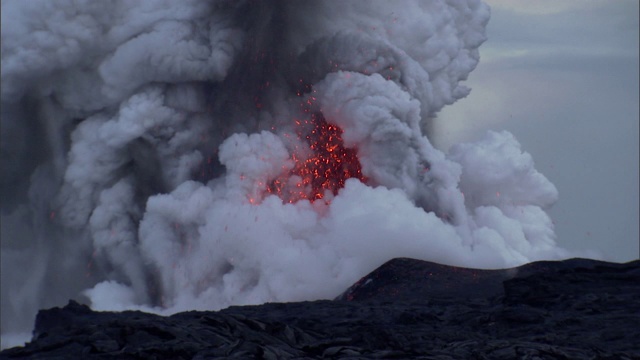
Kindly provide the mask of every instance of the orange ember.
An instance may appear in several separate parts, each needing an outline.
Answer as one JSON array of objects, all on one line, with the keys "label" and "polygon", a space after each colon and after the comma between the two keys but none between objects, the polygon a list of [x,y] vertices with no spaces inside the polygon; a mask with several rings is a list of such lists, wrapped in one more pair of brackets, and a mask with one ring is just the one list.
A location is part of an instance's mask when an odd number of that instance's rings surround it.
[{"label": "orange ember", "polygon": [[[302,199],[313,201],[324,198],[327,192],[336,195],[339,189],[343,187],[347,178],[356,178],[364,182],[366,180],[361,171],[361,165],[357,157],[355,149],[345,148],[341,137],[342,131],[338,126],[328,123],[320,113],[314,113],[310,120],[295,120],[298,127],[298,135],[301,139],[305,139],[308,144],[308,149],[294,149],[292,157],[295,163],[294,168],[289,172],[280,176],[272,181],[267,190],[272,194],[276,194],[286,201],[292,203]],[[308,156],[300,155],[308,152]]]}]

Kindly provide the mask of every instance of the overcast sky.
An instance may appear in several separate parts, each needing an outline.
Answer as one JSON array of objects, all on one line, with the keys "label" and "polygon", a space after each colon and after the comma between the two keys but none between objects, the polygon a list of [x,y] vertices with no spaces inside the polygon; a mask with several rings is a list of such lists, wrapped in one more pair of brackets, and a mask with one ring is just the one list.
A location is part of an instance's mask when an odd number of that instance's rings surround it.
[{"label": "overcast sky", "polygon": [[534,1],[488,0],[493,9],[488,29],[488,40],[480,49],[482,61],[466,83],[473,89],[469,97],[442,111],[436,124],[436,144],[445,150],[453,143],[463,140],[473,140],[487,129],[511,131],[521,143],[524,151],[531,153],[538,169],[556,185],[560,194],[560,201],[549,211],[556,224],[559,244],[570,249],[598,251],[605,260],[628,261],[639,257],[639,139],[639,68],[638,45],[639,39],[638,0],[569,1],[565,0]]}]

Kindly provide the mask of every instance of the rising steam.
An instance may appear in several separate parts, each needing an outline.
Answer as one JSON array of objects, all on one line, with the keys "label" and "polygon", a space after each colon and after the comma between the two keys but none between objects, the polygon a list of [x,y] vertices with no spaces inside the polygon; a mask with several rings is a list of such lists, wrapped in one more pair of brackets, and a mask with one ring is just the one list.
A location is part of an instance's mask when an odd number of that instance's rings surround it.
[{"label": "rising steam", "polygon": [[555,243],[554,226],[544,210],[557,200],[557,191],[509,133],[490,133],[478,143],[455,145],[447,155],[432,146],[425,131],[439,110],[470,92],[460,84],[477,65],[490,9],[477,0],[403,1],[102,1],[2,0],[2,308],[2,333],[30,330],[37,309],[63,304],[71,297],[88,302],[95,309],[137,309],[166,313],[189,309],[218,309],[234,304],[331,298],[389,258],[402,256],[471,267],[503,267],[567,255]]}]

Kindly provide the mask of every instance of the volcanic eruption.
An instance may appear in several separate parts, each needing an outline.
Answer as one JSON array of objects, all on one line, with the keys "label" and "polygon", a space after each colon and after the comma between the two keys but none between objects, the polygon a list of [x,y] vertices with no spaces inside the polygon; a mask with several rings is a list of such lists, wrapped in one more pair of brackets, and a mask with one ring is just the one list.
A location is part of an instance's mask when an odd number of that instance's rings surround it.
[{"label": "volcanic eruption", "polygon": [[303,199],[312,201],[335,196],[349,178],[356,178],[364,182],[361,166],[354,149],[345,148],[341,137],[342,131],[339,127],[328,123],[323,117],[321,113],[314,113],[309,120],[294,120],[300,128],[297,132],[298,137],[307,141],[309,152],[308,156],[300,158],[301,149],[293,149],[292,158],[295,164],[294,168],[275,179],[268,185],[268,192],[278,195],[286,201],[291,203]]},{"label": "volcanic eruption", "polygon": [[112,2],[2,1],[2,313],[1,334],[30,330],[37,309],[63,304],[71,297],[100,310],[140,309],[164,314],[189,309],[219,309],[231,305],[334,297],[359,278],[392,257],[409,257],[468,267],[508,267],[539,259],[553,259],[568,255],[555,244],[553,225],[545,210],[557,200],[556,188],[535,169],[531,158],[508,132],[491,132],[476,143],[455,145],[447,154],[433,147],[426,131],[440,109],[467,95],[470,90],[461,84],[478,63],[490,9],[479,0],[391,1],[213,1],[209,0]]}]

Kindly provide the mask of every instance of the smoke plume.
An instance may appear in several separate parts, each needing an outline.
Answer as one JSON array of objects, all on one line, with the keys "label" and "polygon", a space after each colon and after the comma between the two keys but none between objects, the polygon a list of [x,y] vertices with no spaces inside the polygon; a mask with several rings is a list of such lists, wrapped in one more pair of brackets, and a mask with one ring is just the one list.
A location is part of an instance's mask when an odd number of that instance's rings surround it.
[{"label": "smoke plume", "polygon": [[557,200],[557,191],[508,132],[490,132],[480,142],[455,145],[447,155],[431,145],[430,122],[442,108],[467,95],[470,90],[461,84],[478,63],[490,9],[478,0],[400,1],[270,1],[160,0],[130,1],[2,0],[2,145],[0,158],[2,173],[2,334],[29,331],[38,308],[61,305],[73,297],[99,310],[141,309],[165,314],[188,309],[220,309],[230,305],[331,298],[389,258],[404,256],[468,267],[496,268],[567,256],[556,245],[552,222],[544,210]]}]

